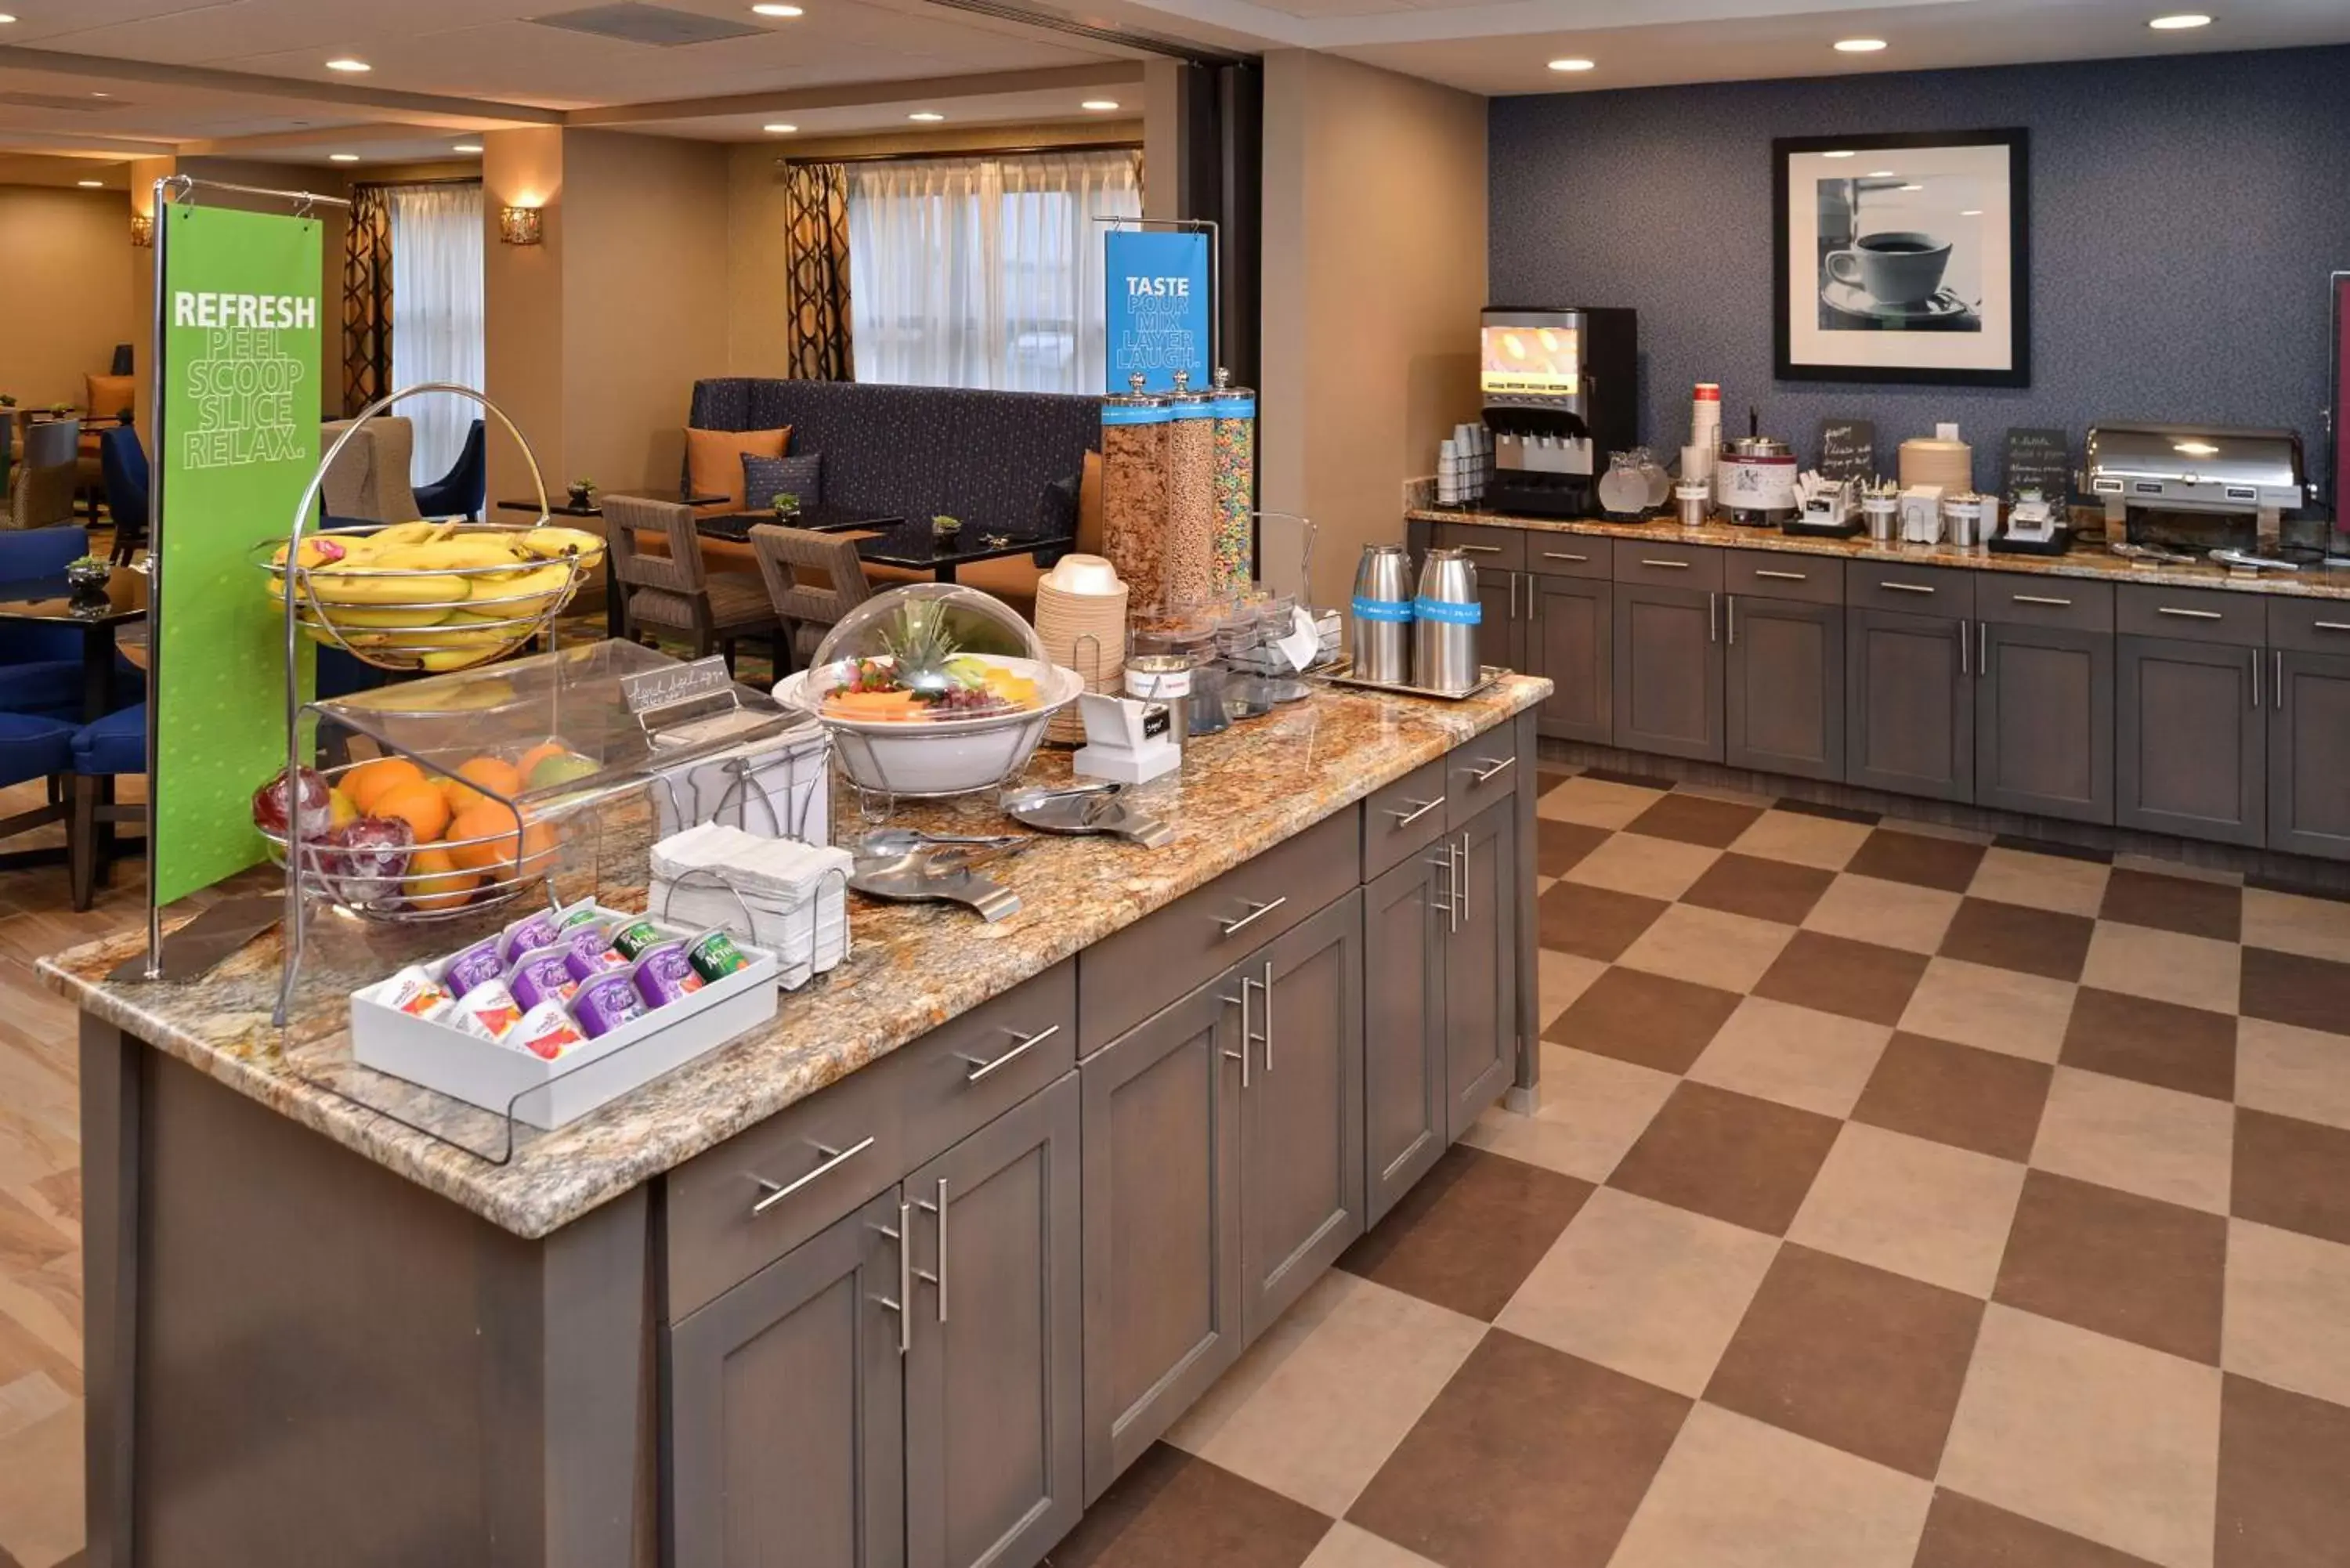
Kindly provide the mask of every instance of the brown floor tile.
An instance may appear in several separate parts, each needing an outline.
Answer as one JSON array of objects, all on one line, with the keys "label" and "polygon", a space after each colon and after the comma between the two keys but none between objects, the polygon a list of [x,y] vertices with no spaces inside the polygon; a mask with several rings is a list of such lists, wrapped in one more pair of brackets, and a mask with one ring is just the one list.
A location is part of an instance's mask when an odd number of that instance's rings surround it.
[{"label": "brown floor tile", "polygon": [[1783,861],[1726,853],[1682,895],[1682,902],[1790,925],[1799,925],[1835,877],[1831,872]]},{"label": "brown floor tile", "polygon": [[2236,1018],[2167,1002],[2084,986],[2077,993],[2060,1058],[2064,1064],[2224,1100],[2233,1099],[2236,1079]]},{"label": "brown floor tile", "polygon": [[1941,956],[2066,981],[2079,981],[2095,922],[2079,916],[1970,897],[1963,898],[1939,947]]},{"label": "brown floor tile", "polygon": [[2222,1386],[2216,1568],[2308,1568],[2342,1563],[2350,1545],[2350,1490],[2343,1482],[2350,1473],[2350,1410],[2230,1374]]},{"label": "brown floor tile", "polygon": [[1541,876],[1556,877],[1564,875],[1599,845],[1612,836],[1607,830],[1565,821],[1537,819],[1537,872]]},{"label": "brown floor tile", "polygon": [[1756,995],[1887,1025],[1898,1025],[1927,964],[1926,956],[1807,930],[1797,932],[1753,990]]},{"label": "brown floor tile", "polygon": [[1553,1023],[1544,1036],[1554,1043],[1676,1074],[1688,1070],[1739,1004],[1741,998],[1733,992],[1619,966],[1602,974]]},{"label": "brown floor tile", "polygon": [[2350,1033],[2350,964],[2251,947],[2242,950],[2240,1011],[2245,1015],[2337,1033]]},{"label": "brown floor tile", "polygon": [[1686,1398],[1501,1331],[1490,1333],[1348,1512],[1348,1521],[1451,1568],[1604,1568],[1671,1445],[1692,1403]]},{"label": "brown floor tile", "polygon": [[1773,1234],[1784,1234],[1834,1143],[1839,1124],[1833,1118],[1700,1084],[1683,1082],[1609,1177],[1609,1186]]},{"label": "brown floor tile", "polygon": [[1773,809],[1873,827],[1882,820],[1882,814],[1871,811],[1825,803],[1817,803],[1784,797],[1778,801]]},{"label": "brown floor tile", "polygon": [[1856,1121],[2005,1158],[2022,1161],[2029,1158],[2054,1072],[2044,1064],[1908,1033],[1894,1034],[1852,1114]]},{"label": "brown floor tile", "polygon": [[1937,1490],[1914,1568],[2153,1568],[2142,1559],[1951,1491]]},{"label": "brown floor tile", "polygon": [[1299,1568],[1326,1532],[1330,1521],[1309,1509],[1166,1444],[1156,1444],[1114,1483],[1049,1555],[1054,1568],[1193,1568],[1207,1563],[1224,1568]]},{"label": "brown floor tile", "polygon": [[1706,1400],[1928,1480],[1935,1474],[1962,1387],[1982,1310],[1981,1300],[1791,1243],[1783,1247],[1706,1390]]},{"label": "brown floor tile", "polygon": [[1845,868],[1849,872],[1963,893],[1972,880],[1984,854],[1985,846],[1880,826]]},{"label": "brown floor tile", "polygon": [[2205,1364],[2219,1365],[2229,1223],[2222,1217],[2036,1169],[2027,1177],[1992,1297],[2004,1303]]},{"label": "brown floor tile", "polygon": [[1628,826],[1633,832],[1719,848],[1727,847],[1762,815],[1762,807],[1707,798],[1684,793],[1667,794]]},{"label": "brown floor tile", "polygon": [[1665,776],[1638,774],[1631,771],[1595,767],[1583,770],[1580,776],[1600,782],[1665,792],[1673,791],[1678,781]]},{"label": "brown floor tile", "polygon": [[1341,1256],[1339,1265],[1389,1287],[1488,1323],[1497,1315],[1594,1190],[1590,1183],[1536,1166],[1456,1144],[1384,1219]]},{"label": "brown floor tile", "polygon": [[2240,940],[2242,926],[2242,889],[2239,887],[2180,877],[2161,876],[2118,867],[2111,874],[2099,916],[2103,919],[2229,941]]},{"label": "brown floor tile", "polygon": [[1540,945],[1545,949],[1612,962],[1670,906],[1665,901],[1562,880],[1541,896],[1538,904]]},{"label": "brown floor tile", "polygon": [[2112,850],[2069,844],[2060,840],[2037,838],[2021,835],[2002,833],[1993,836],[1993,847],[2092,864],[2111,865],[2113,858]]},{"label": "brown floor tile", "polygon": [[2240,1217],[2338,1242],[2350,1243],[2350,1131],[2240,1107],[2236,1114],[2230,1212]]}]

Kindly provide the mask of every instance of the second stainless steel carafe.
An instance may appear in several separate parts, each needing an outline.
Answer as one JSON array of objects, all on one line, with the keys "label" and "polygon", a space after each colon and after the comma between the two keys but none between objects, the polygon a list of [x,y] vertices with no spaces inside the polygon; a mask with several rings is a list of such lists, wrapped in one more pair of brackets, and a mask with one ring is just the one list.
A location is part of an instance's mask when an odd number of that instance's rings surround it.
[{"label": "second stainless steel carafe", "polygon": [[1396,685],[1409,684],[1413,612],[1410,560],[1402,545],[1375,543],[1365,547],[1355,585],[1351,610],[1353,674],[1359,680]]},{"label": "second stainless steel carafe", "polygon": [[1422,567],[1413,607],[1412,642],[1413,684],[1422,689],[1450,694],[1468,691],[1479,680],[1478,628],[1482,617],[1475,567],[1461,550],[1440,548],[1430,550]]}]

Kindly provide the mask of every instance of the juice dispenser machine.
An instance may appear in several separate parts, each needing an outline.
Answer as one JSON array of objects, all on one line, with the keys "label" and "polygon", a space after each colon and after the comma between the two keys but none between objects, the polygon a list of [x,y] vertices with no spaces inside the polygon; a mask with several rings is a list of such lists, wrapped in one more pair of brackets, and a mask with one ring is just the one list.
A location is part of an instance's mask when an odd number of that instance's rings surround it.
[{"label": "juice dispenser machine", "polygon": [[1493,306],[1482,317],[1481,389],[1484,422],[1493,433],[1495,469],[1485,504],[1494,511],[1570,517],[1597,514],[1596,481],[1606,472],[1611,454],[1637,445],[1637,312],[1630,308],[1539,309]]}]

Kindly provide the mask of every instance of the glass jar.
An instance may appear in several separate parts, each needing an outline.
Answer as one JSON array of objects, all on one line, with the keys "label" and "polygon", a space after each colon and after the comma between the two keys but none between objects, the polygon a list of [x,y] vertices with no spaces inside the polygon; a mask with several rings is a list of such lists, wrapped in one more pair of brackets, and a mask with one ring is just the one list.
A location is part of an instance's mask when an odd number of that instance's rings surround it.
[{"label": "glass jar", "polygon": [[1139,371],[1129,378],[1129,392],[1102,399],[1103,552],[1128,587],[1134,610],[1156,609],[1169,597],[1162,563],[1169,517],[1170,440],[1172,425],[1169,400],[1142,391],[1145,378]]}]

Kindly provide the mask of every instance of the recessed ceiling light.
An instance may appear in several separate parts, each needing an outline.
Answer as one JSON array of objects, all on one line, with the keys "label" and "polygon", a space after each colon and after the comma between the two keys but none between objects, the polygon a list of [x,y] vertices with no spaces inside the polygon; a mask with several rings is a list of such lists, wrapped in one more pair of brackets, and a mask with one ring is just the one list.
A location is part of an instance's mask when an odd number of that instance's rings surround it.
[{"label": "recessed ceiling light", "polygon": [[369,72],[372,68],[367,62],[350,57],[338,57],[326,61],[326,68],[338,72],[357,74]]},{"label": "recessed ceiling light", "polygon": [[1888,179],[1897,177],[1895,171],[1886,170],[1869,171],[1866,178],[1874,179]]},{"label": "recessed ceiling light", "polygon": [[90,95],[93,99],[108,99],[112,96],[109,92],[99,90],[93,90]]},{"label": "recessed ceiling light", "polygon": [[1850,151],[1835,151],[1823,153],[1823,157],[1830,159],[1847,159],[1856,156],[1856,152]]},{"label": "recessed ceiling light", "polygon": [[1978,209],[1963,210],[1958,215],[1964,216],[1979,216],[1983,215],[1983,210]]},{"label": "recessed ceiling light", "polygon": [[76,182],[78,187],[86,189],[103,189],[103,182],[99,180],[82,180]]},{"label": "recessed ceiling light", "polygon": [[1082,102],[1080,107],[1085,110],[1099,112],[1113,111],[1121,108],[1118,100],[1105,99],[1088,99]]},{"label": "recessed ceiling light", "polygon": [[1568,57],[1550,60],[1547,67],[1554,71],[1572,73],[1586,71],[1596,68],[1596,62],[1588,58],[1577,57]]},{"label": "recessed ceiling light", "polygon": [[2211,25],[2212,17],[2202,14],[2173,14],[2152,18],[2147,25],[2156,30],[2189,30]]},{"label": "recessed ceiling light", "polygon": [[453,146],[452,151],[463,154],[479,154],[484,151],[483,145],[474,143],[460,143]]},{"label": "recessed ceiling light", "polygon": [[942,114],[932,111],[924,110],[910,113],[908,119],[912,121],[920,122],[941,122],[947,118]]},{"label": "recessed ceiling light", "polygon": [[329,161],[339,163],[354,163],[359,161],[359,157],[356,154],[339,152],[329,155]]},{"label": "recessed ceiling light", "polygon": [[791,134],[796,132],[797,126],[788,123],[771,123],[763,127],[764,131],[771,134]]},{"label": "recessed ceiling light", "polygon": [[14,24],[18,20],[16,16],[0,12],[0,25],[9,25]]},{"label": "recessed ceiling light", "polygon": [[1923,184],[1913,182],[1899,185],[1898,190],[1905,192],[1916,192],[1924,190]]},{"label": "recessed ceiling light", "polygon": [[1878,52],[1887,48],[1887,41],[1878,38],[1857,37],[1837,40],[1833,47],[1839,52],[1859,54]]},{"label": "recessed ceiling light", "polygon": [[802,16],[805,13],[802,7],[788,4],[756,4],[750,6],[753,13],[762,16],[780,18],[791,18]]}]

